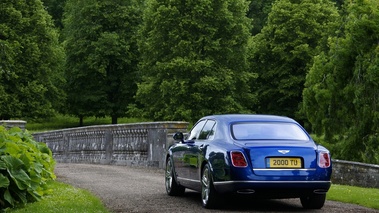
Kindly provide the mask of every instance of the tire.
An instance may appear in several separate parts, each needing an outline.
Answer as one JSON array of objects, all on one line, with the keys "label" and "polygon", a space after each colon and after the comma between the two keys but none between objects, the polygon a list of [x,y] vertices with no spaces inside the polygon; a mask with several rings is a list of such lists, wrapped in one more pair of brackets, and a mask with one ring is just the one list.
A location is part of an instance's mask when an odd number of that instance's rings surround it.
[{"label": "tire", "polygon": [[212,176],[211,172],[210,167],[207,163],[203,168],[202,173],[201,184],[202,184],[201,188],[202,206],[205,208],[210,209],[215,208],[216,205],[218,200],[218,195],[214,188]]},{"label": "tire", "polygon": [[173,165],[170,159],[171,158],[168,158],[166,163],[165,178],[165,183],[166,193],[171,196],[176,196],[183,195],[185,191],[185,187],[182,186],[178,184],[174,176],[174,170]]},{"label": "tire", "polygon": [[326,197],[326,194],[314,194],[314,195],[303,197],[300,198],[301,203],[303,207],[303,208],[308,209],[321,209],[324,205]]}]

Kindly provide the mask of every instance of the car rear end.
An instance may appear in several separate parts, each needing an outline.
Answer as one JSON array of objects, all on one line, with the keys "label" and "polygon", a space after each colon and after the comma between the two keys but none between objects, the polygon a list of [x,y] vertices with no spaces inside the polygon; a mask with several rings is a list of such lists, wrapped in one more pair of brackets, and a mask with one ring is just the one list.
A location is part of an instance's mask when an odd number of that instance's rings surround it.
[{"label": "car rear end", "polygon": [[[231,180],[227,181],[215,182],[215,188],[220,192],[236,192],[242,194],[249,194],[260,197],[269,198],[294,198],[299,197],[306,203],[308,197],[322,198],[315,208],[322,208],[321,201],[329,189],[331,184],[330,180],[332,171],[331,159],[329,151],[322,146],[315,144],[306,131],[297,123],[291,119],[285,119],[275,120],[270,118],[271,120],[237,121],[230,123],[230,133],[236,148],[229,151],[230,163],[230,174]],[[314,204],[314,200],[310,203]]]}]

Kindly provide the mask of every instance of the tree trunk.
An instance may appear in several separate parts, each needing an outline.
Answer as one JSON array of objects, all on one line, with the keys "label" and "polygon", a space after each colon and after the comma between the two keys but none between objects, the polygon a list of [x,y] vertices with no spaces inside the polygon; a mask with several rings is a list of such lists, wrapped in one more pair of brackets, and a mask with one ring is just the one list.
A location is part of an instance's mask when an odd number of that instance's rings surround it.
[{"label": "tree trunk", "polygon": [[117,124],[118,117],[116,116],[112,116],[112,124]]},{"label": "tree trunk", "polygon": [[79,124],[79,126],[83,126],[83,121],[84,117],[82,116],[80,116],[79,119],[80,119]]}]

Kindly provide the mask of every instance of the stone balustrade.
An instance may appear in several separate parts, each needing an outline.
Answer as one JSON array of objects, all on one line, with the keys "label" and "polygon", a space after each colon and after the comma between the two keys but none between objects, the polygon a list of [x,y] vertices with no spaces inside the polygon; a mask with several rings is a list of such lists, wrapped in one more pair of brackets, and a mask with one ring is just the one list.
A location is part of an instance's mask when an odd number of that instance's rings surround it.
[{"label": "stone balustrade", "polygon": [[19,120],[0,120],[0,125],[4,125],[7,129],[14,127],[18,127],[23,130],[25,130],[26,122],[27,121]]},{"label": "stone balustrade", "polygon": [[54,159],[58,162],[71,163],[90,163],[105,164],[150,166],[164,168],[165,156],[166,151],[169,145],[173,143],[172,134],[178,131],[187,132],[188,122],[147,122],[143,123],[108,125],[103,125],[83,127],[67,129],[38,133],[33,134],[36,141],[44,142],[52,150]]},{"label": "stone balustrade", "polygon": [[[32,134],[36,141],[45,142],[52,151],[56,162],[75,163],[85,163],[127,165],[150,166],[164,168],[165,156],[168,147],[174,142],[172,138],[173,133],[180,131],[186,133],[188,126],[188,122],[148,122],[144,123],[125,124],[111,125],[101,125],[66,129]],[[375,165],[334,159],[332,179],[333,184],[338,184],[359,186],[366,187],[379,188],[379,165]],[[26,122],[12,121],[3,121],[2,125],[9,127],[20,125],[24,128]]]}]

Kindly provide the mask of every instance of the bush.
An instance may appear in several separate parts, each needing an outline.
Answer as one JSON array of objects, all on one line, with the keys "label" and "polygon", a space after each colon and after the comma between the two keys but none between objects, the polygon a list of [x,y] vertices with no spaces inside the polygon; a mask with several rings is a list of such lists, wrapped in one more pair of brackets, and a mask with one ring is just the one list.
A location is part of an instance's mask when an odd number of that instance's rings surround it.
[{"label": "bush", "polygon": [[34,141],[32,136],[26,131],[24,131],[17,127],[15,127],[7,131],[4,126],[0,126],[0,205],[1,209],[9,207],[13,207],[18,204],[23,204],[40,200],[43,196],[49,192],[47,181],[56,179],[54,172],[55,161],[52,156],[52,152],[46,145],[46,144]]}]

